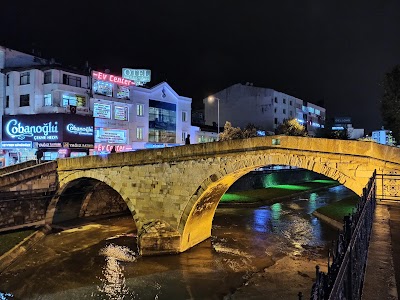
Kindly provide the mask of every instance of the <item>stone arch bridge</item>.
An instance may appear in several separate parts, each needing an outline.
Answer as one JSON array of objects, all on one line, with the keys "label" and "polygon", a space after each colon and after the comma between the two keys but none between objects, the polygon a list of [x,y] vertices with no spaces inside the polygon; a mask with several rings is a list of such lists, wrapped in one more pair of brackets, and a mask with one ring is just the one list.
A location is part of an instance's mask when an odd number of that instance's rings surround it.
[{"label": "stone arch bridge", "polygon": [[[319,173],[338,181],[361,196],[364,187],[375,170],[379,173],[387,173],[400,174],[400,149],[371,142],[283,136],[271,136],[229,141],[199,144],[159,149],[143,150],[132,152],[110,154],[105,156],[91,156],[57,160],[57,171],[58,189],[47,208],[46,223],[51,224],[58,206],[62,200],[63,193],[71,188],[84,189],[87,184],[95,188],[97,183],[104,183],[117,192],[129,207],[138,231],[138,246],[142,255],[182,252],[210,237],[213,217],[221,197],[237,179],[256,168],[268,165],[288,165],[306,169]],[[392,190],[397,192],[397,186],[391,186]],[[382,184],[378,184],[378,190]]]},{"label": "stone arch bridge", "polygon": [[375,169],[379,173],[400,173],[400,149],[381,145],[371,142],[352,141],[282,136],[275,136],[200,144],[177,147],[113,154],[105,156],[91,156],[79,158],[58,160],[58,171],[59,191],[50,204],[46,218],[50,224],[60,196],[69,185],[89,178],[105,183],[119,193],[130,209],[138,230],[138,245],[143,255],[167,252],[182,252],[210,237],[213,217],[220,198],[237,179],[256,168],[268,165],[288,165],[307,169],[324,175],[336,180],[359,195]]}]

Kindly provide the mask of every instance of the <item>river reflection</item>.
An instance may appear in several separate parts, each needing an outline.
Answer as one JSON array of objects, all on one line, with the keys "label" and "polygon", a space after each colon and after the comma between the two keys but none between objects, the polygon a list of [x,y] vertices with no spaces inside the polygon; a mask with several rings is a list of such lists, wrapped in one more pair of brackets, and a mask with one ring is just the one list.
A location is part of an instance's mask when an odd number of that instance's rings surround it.
[{"label": "river reflection", "polygon": [[[48,236],[8,269],[0,275],[0,299],[171,299],[221,299],[242,285],[256,272],[270,267],[283,257],[292,257],[299,261],[309,261],[316,258],[324,259],[327,255],[326,246],[336,238],[337,231],[312,216],[311,212],[319,207],[350,195],[353,193],[341,185],[324,191],[305,194],[272,205],[255,208],[229,208],[219,207],[214,217],[211,238],[181,254],[150,257],[138,257],[136,243],[131,228],[131,217],[100,221],[96,226],[82,226],[79,230],[65,231]],[[306,278],[300,285],[306,295],[311,287],[310,278]],[[291,266],[294,277],[307,272],[295,266]],[[298,286],[293,286],[293,299],[297,299]],[[310,269],[310,274],[315,273],[314,264]],[[267,284],[262,288],[268,288]]]}]

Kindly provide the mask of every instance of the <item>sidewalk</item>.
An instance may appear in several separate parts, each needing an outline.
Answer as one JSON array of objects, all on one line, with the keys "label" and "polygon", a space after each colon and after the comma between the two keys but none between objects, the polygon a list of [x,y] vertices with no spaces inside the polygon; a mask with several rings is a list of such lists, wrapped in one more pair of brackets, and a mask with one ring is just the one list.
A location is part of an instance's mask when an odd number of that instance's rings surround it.
[{"label": "sidewalk", "polygon": [[399,252],[400,248],[400,204],[396,203],[386,203],[378,202],[375,213],[375,217],[373,225],[371,238],[368,253],[368,257],[362,295],[362,300],[375,300],[398,299],[398,292],[400,281],[400,256]]}]

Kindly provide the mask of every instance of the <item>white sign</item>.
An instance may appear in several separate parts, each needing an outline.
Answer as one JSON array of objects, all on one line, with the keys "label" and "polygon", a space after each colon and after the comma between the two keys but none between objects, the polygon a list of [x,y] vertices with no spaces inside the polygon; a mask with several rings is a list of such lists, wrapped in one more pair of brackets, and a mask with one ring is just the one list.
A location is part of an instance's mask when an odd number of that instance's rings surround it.
[{"label": "white sign", "polygon": [[128,79],[134,81],[137,86],[139,85],[143,85],[146,83],[151,81],[151,70],[143,69],[135,69],[123,68],[122,71],[122,77],[126,79]]},{"label": "white sign", "polygon": [[103,118],[107,119],[111,119],[111,105],[100,103],[94,103],[93,113],[93,117]]},{"label": "white sign", "polygon": [[98,143],[111,143],[126,144],[127,142],[128,132],[129,131],[120,129],[102,128],[96,128],[95,131],[95,142]]}]

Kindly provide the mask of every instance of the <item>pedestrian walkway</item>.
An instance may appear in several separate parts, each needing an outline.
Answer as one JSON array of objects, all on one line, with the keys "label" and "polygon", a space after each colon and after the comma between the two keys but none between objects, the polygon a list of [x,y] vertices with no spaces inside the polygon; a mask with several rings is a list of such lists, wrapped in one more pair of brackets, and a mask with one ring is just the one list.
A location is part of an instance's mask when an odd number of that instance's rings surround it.
[{"label": "pedestrian walkway", "polygon": [[400,256],[399,252],[400,248],[400,204],[392,203],[378,202],[376,208],[370,243],[368,253],[368,257],[362,295],[362,300],[375,300],[398,299],[398,293],[400,274]]}]

